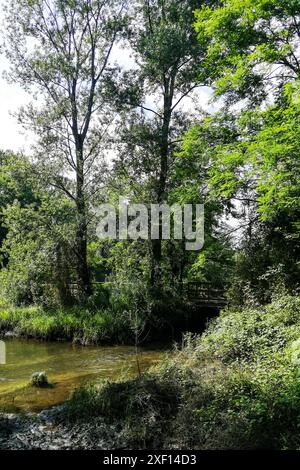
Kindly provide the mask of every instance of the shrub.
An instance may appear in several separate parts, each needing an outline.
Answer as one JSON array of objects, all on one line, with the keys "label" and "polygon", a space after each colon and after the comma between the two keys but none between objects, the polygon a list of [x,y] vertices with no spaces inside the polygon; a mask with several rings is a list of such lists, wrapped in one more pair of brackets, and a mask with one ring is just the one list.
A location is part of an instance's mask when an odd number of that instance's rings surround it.
[{"label": "shrub", "polygon": [[238,311],[232,310],[224,311],[221,317],[212,322],[207,330],[199,342],[197,350],[200,355],[204,355],[213,356],[220,359],[224,362],[241,361],[259,361],[270,357],[278,351],[282,350],[288,343],[297,339],[300,335],[300,297],[295,297],[287,295],[276,300],[272,304],[259,308],[246,308]]},{"label": "shrub", "polygon": [[216,449],[300,449],[299,427],[300,423],[300,375],[298,354],[300,333],[300,298],[285,295],[264,308],[224,311],[218,319],[212,322],[207,331],[202,337],[186,335],[182,348],[160,365],[152,369],[140,379],[115,383],[108,383],[101,387],[84,388],[76,392],[66,406],[70,420],[84,419],[88,416],[101,416],[107,421],[119,425],[120,430],[115,442],[121,439],[122,446],[139,448]]}]

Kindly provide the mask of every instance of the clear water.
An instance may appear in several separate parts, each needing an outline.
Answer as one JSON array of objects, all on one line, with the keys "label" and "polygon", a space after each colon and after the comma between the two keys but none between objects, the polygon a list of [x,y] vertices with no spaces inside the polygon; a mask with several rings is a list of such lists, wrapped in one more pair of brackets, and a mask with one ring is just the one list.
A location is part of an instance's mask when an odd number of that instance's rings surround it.
[{"label": "clear water", "polygon": [[[6,363],[2,365],[0,359],[0,410],[11,411],[38,411],[60,403],[67,399],[72,391],[87,381],[98,381],[118,378],[125,374],[131,376],[138,375],[135,351],[133,347],[125,346],[101,347],[81,347],[66,343],[45,343],[28,340],[12,339],[5,341],[6,355]],[[139,355],[140,370],[145,370],[160,360],[165,353],[161,350],[152,348],[142,349]],[[51,388],[38,388],[29,386],[32,373],[45,371],[52,386]]]}]

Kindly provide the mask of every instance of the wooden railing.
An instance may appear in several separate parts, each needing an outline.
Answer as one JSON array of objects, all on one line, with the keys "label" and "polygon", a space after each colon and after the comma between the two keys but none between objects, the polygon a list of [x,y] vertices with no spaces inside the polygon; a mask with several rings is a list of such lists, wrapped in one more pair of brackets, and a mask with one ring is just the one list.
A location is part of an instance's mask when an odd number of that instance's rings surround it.
[{"label": "wooden railing", "polygon": [[226,303],[225,290],[221,288],[216,288],[209,283],[199,282],[189,282],[183,284],[183,293],[187,298],[189,300],[201,303],[213,303],[217,305],[225,305]]},{"label": "wooden railing", "polygon": [[[192,282],[185,282],[180,285],[178,294],[179,293],[184,296],[187,300],[198,303],[218,305],[222,306],[226,305],[225,289],[219,288],[214,287],[211,283],[205,282],[200,282],[194,281]],[[92,284],[94,286],[101,285],[105,286],[114,285],[115,287],[115,282],[107,281],[93,281]],[[70,286],[72,291],[77,291],[77,283],[73,282]],[[123,284],[125,284],[129,286],[132,285],[131,281]]]}]

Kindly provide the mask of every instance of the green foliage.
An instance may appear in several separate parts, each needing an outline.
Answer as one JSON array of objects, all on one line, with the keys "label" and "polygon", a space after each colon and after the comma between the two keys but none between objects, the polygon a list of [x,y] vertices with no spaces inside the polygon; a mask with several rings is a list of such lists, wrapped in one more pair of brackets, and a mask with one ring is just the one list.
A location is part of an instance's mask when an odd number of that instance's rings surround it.
[{"label": "green foliage", "polygon": [[263,220],[272,219],[279,211],[285,211],[290,217],[294,214],[299,212],[300,197],[299,192],[300,181],[299,148],[297,136],[299,132],[299,106],[291,99],[291,86],[286,86],[282,100],[274,106],[270,106],[266,111],[246,112],[242,113],[236,123],[236,136],[227,144],[225,140],[214,147],[213,163],[209,172],[210,185],[214,188],[218,197],[233,197],[243,188],[251,187],[255,194],[259,212]]},{"label": "green foliage", "polygon": [[[240,112],[237,116],[233,113],[221,112],[214,116],[205,118],[195,127],[185,135],[181,151],[178,155],[177,167],[179,176],[185,180],[184,190],[192,192],[198,188],[199,181],[203,181],[206,188],[206,228],[221,216],[222,210],[236,219],[234,228],[223,226],[223,240],[228,243],[230,239],[230,233],[241,227],[239,234],[239,250],[236,254],[235,266],[231,271],[231,294],[235,289],[235,297],[245,301],[245,290],[251,290],[258,300],[269,302],[272,290],[282,285],[290,289],[297,287],[299,276],[299,227],[300,175],[299,168],[298,121],[299,107],[293,97],[293,87],[286,85],[279,101],[264,111],[260,110]],[[216,264],[211,277],[215,277],[223,263],[226,278],[230,265],[229,251],[221,237],[219,228],[217,236],[209,229],[205,246],[192,269],[199,273],[210,271],[214,266],[209,260],[217,258],[221,261]]]},{"label": "green foliage", "polygon": [[[36,303],[49,308],[82,302],[89,307],[131,313],[135,308],[147,316],[159,294],[149,288],[149,277],[153,285],[157,281],[164,297],[176,295],[183,281],[207,281],[217,286],[237,285],[232,295],[243,303],[245,291],[257,291],[258,301],[268,301],[275,285],[282,284],[293,289],[299,277],[299,121],[299,66],[297,42],[299,35],[299,7],[295,2],[270,0],[240,1],[138,1],[131,5],[116,0],[102,8],[98,3],[54,1],[52,7],[42,2],[13,2],[7,11],[7,53],[12,63],[12,76],[24,87],[38,86],[45,99],[42,107],[29,106],[21,112],[21,118],[39,134],[32,164],[24,157],[0,153],[0,233],[3,268],[1,272],[1,295],[17,305]],[[205,203],[205,245],[201,253],[187,253],[180,241],[99,242],[95,238],[95,227],[89,219],[91,205],[105,200],[116,203],[121,190],[132,202]],[[194,89],[212,84],[218,94],[229,98],[228,106],[214,116],[206,115],[181,138],[191,124],[191,112],[186,113],[179,107]],[[103,130],[111,123],[116,100],[119,113],[118,124],[121,136],[111,136],[117,156],[104,192],[100,190],[106,168],[98,158],[107,143]],[[111,50],[117,38],[130,42],[138,67],[125,73],[123,82],[114,67],[107,67]],[[241,253],[234,253],[230,231],[224,216],[230,215],[251,218],[240,244]],[[259,105],[267,95],[271,99],[261,108],[231,109],[235,99],[246,99]],[[95,288],[95,293],[83,302],[82,289],[90,295],[90,281],[111,283],[105,288]],[[151,110],[147,103],[149,94],[156,96]],[[140,292],[139,299],[130,291],[136,283]],[[32,37],[39,46],[35,48],[27,47]],[[243,215],[239,214],[236,205],[240,204]],[[74,26],[74,35],[67,34]]]},{"label": "green foliage", "polygon": [[0,311],[0,330],[3,334],[8,331],[12,331],[21,336],[45,340],[68,340],[85,345],[92,344],[129,343],[133,343],[133,336],[129,319],[126,315],[118,314],[109,310],[101,312],[78,307],[74,307],[66,309],[47,309],[37,306],[21,307],[17,308],[9,307]]},{"label": "green foliage", "polygon": [[210,63],[214,63],[216,80],[215,85],[219,94],[225,94],[230,102],[235,99],[245,98],[249,101],[258,103],[267,96],[271,89],[270,84],[275,83],[280,89],[283,84],[299,76],[299,52],[297,45],[299,38],[299,5],[297,1],[267,0],[228,0],[213,6],[204,6],[196,12],[196,20],[195,27],[198,34],[199,41],[208,45],[208,55]]},{"label": "green foliage", "polygon": [[[298,3],[293,1],[259,0],[252,1],[229,0],[215,5],[204,5],[196,13],[195,25],[199,42],[207,47],[207,59],[214,69],[214,83],[215,97],[222,96],[226,105],[222,111],[204,119],[185,136],[182,152],[191,169],[189,178],[205,163],[208,193],[224,203],[227,211],[237,218],[237,223],[244,229],[240,245],[241,253],[237,254],[236,273],[232,278],[232,292],[236,302],[239,297],[241,304],[245,299],[247,291],[259,301],[269,301],[273,289],[283,286],[291,290],[299,285],[299,206],[300,196],[298,128],[299,108],[299,39],[300,35]],[[233,108],[236,101],[238,106]]]},{"label": "green foliage", "polygon": [[300,414],[299,338],[300,334],[300,298],[286,295],[277,298],[266,308],[224,311],[221,317],[214,322],[202,337],[186,336],[183,347],[140,379],[80,389],[68,402],[66,410],[69,420],[85,419],[86,408],[89,416],[103,416],[107,422],[121,424],[121,433],[115,436],[124,446],[191,449],[296,449],[300,446],[298,429]]},{"label": "green foliage", "polygon": [[64,198],[58,198],[44,193],[38,205],[29,205],[23,208],[18,201],[6,208],[3,212],[4,221],[8,231],[2,250],[8,261],[6,268],[1,272],[2,288],[8,300],[18,305],[38,302],[49,306],[67,303],[71,301],[70,284],[73,264],[72,247],[70,241],[74,235],[74,217],[72,205]]},{"label": "green foliage", "polygon": [[294,296],[285,295],[276,299],[270,304],[264,307],[256,308],[246,307],[241,311],[223,311],[221,317],[213,322],[203,336],[198,351],[199,354],[204,353],[219,359],[223,362],[243,361],[255,363],[265,360],[270,359],[290,343],[300,337],[300,303],[299,296]]},{"label": "green foliage", "polygon": [[[5,225],[3,210],[17,201],[23,207],[37,202],[38,198],[35,192],[35,186],[31,169],[31,166],[26,158],[20,155],[15,155],[8,152],[0,152],[0,249],[6,237],[8,229]],[[7,258],[2,253],[2,261],[5,265],[7,262]]]}]

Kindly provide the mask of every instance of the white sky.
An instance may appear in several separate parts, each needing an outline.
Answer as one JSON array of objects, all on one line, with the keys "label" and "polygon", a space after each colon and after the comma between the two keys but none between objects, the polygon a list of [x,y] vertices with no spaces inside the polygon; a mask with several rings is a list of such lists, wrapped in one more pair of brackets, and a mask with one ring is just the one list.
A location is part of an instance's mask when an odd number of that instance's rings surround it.
[{"label": "white sky", "polygon": [[5,69],[7,70],[7,63],[1,55],[0,57],[0,75],[1,73],[0,82],[0,127],[1,131],[0,138],[0,149],[4,150],[23,151],[26,153],[26,149],[30,146],[30,136],[23,133],[21,125],[18,125],[16,118],[11,115],[19,109],[19,107],[27,103],[31,98],[19,87],[15,85],[10,85],[2,78],[2,74]]},{"label": "white sky", "polygon": [[[11,150],[15,151],[22,150],[26,151],[30,144],[29,137],[23,134],[21,126],[17,125],[17,120],[11,114],[17,111],[19,107],[26,104],[31,99],[18,85],[9,85],[2,76],[4,71],[9,69],[9,64],[3,55],[0,55],[0,127],[1,131],[0,136],[0,149],[5,150]],[[6,0],[0,0],[0,25],[2,30],[3,22],[3,5]]]}]

